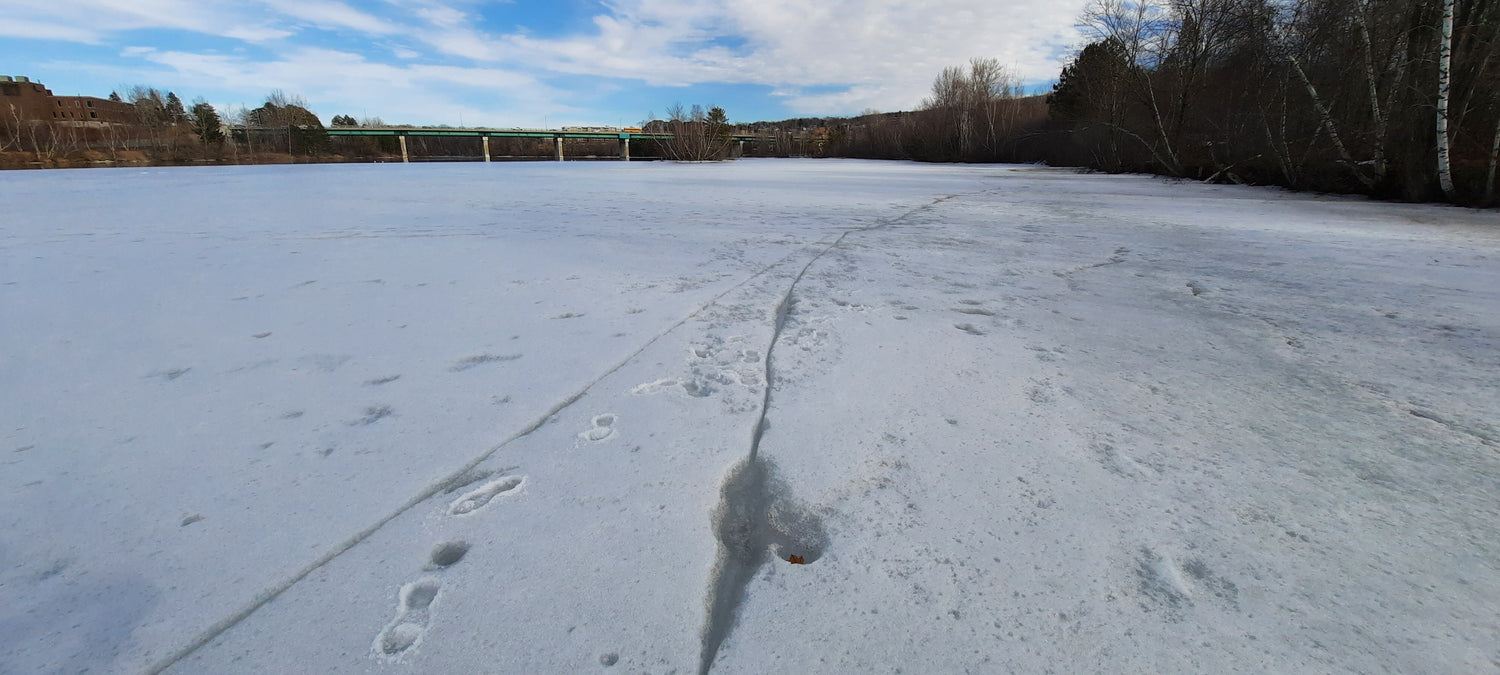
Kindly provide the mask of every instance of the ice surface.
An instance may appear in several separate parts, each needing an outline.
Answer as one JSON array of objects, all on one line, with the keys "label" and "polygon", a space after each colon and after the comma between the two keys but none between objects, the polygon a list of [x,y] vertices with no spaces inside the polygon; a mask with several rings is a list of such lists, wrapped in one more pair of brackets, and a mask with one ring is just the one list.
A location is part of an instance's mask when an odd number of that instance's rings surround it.
[{"label": "ice surface", "polygon": [[1500,217],[1490,213],[1019,167],[964,167],[842,161],[748,160],[722,165],[635,163],[266,167],[8,173],[0,181],[0,463],[0,671],[135,672],[570,672],[591,669],[740,672],[1055,671],[1496,672],[1500,664]]}]

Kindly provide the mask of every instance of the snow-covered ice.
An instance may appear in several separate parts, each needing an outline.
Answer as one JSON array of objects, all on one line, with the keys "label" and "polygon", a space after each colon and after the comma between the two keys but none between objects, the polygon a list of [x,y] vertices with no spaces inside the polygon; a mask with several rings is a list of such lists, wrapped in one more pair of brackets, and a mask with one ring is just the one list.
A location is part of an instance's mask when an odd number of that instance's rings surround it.
[{"label": "snow-covered ice", "polygon": [[700,672],[1498,672],[1500,663],[1500,217],[1494,213],[1024,167],[748,159],[723,165],[576,163],[257,167],[6,173],[0,185],[0,672]]}]

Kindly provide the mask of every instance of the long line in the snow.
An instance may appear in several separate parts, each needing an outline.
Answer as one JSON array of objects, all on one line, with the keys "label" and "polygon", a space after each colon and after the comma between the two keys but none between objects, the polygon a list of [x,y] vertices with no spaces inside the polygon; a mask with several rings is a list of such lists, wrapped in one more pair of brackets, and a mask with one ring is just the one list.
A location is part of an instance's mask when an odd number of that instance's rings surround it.
[{"label": "long line in the snow", "polygon": [[731,467],[721,488],[721,499],[715,519],[731,517],[737,520],[731,525],[715,522],[715,534],[720,548],[704,601],[706,614],[701,639],[698,674],[707,675],[723,642],[733,627],[735,614],[756,571],[762,563],[763,550],[758,550],[763,543],[752,540],[766,525],[768,503],[771,498],[767,466],[759,466],[759,450],[771,402],[774,380],[773,357],[775,348],[786,324],[797,286],[814,264],[841,244],[849,235],[866,232],[890,226],[957,196],[947,195],[895,217],[872,225],[848,229],[809,260],[792,280],[776,306],[772,333],[765,357],[763,398],[760,412],[752,432],[750,448],[742,464]]},{"label": "long line in the snow", "polygon": [[402,515],[433,497],[508,445],[531,434],[546,424],[555,416],[582,398],[596,385],[628,364],[653,345],[714,305],[724,297],[795,257],[800,249],[762,268],[740,282],[718,294],[649,340],[636,350],[564,400],[549,409],[529,425],[426,488],[395,510],[341,543],[288,578],[256,595],[247,605],[203,631],[190,642],[151,666],[146,672],[155,675],[166,670],[203,647],[244,620],[314,572],[353,548]]},{"label": "long line in the snow", "polygon": [[875,224],[846,230],[834,241],[809,260],[793,279],[776,307],[773,329],[766,355],[764,369],[764,379],[765,385],[760,413],[752,433],[752,439],[748,455],[751,461],[757,458],[771,400],[773,371],[772,356],[784,328],[796,288],[810,268],[828,253],[838,247],[849,235],[883,229],[959,196],[954,194],[941,197],[889,220],[880,221]]}]

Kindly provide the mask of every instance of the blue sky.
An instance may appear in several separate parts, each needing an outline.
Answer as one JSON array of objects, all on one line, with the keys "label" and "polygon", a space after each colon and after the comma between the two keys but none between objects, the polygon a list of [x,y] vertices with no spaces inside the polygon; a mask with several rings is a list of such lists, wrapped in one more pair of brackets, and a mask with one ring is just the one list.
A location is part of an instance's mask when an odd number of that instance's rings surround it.
[{"label": "blue sky", "polygon": [[723,106],[735,122],[916,108],[941,69],[977,57],[997,58],[1029,87],[1050,83],[1079,39],[1074,23],[1086,0],[612,0],[556,0],[551,2],[473,0],[0,0],[0,74],[27,75],[61,94],[103,95],[138,83],[176,92],[186,101],[200,96],[221,108],[258,105],[274,88],[303,97],[325,122],[335,114],[382,118],[387,123],[520,127],[635,124],[675,103]]}]

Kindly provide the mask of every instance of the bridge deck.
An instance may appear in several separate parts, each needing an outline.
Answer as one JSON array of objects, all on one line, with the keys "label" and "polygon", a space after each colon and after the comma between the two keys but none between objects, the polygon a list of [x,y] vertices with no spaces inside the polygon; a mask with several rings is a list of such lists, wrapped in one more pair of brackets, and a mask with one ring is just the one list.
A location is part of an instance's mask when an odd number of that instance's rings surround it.
[{"label": "bridge deck", "polygon": [[[383,127],[330,127],[325,130],[331,136],[399,137],[404,136],[455,137],[599,139],[603,140],[636,139],[669,140],[673,138],[673,134],[616,131],[577,131],[537,129],[461,128]],[[746,134],[732,134],[731,139],[735,141],[772,141],[775,137]]]}]

